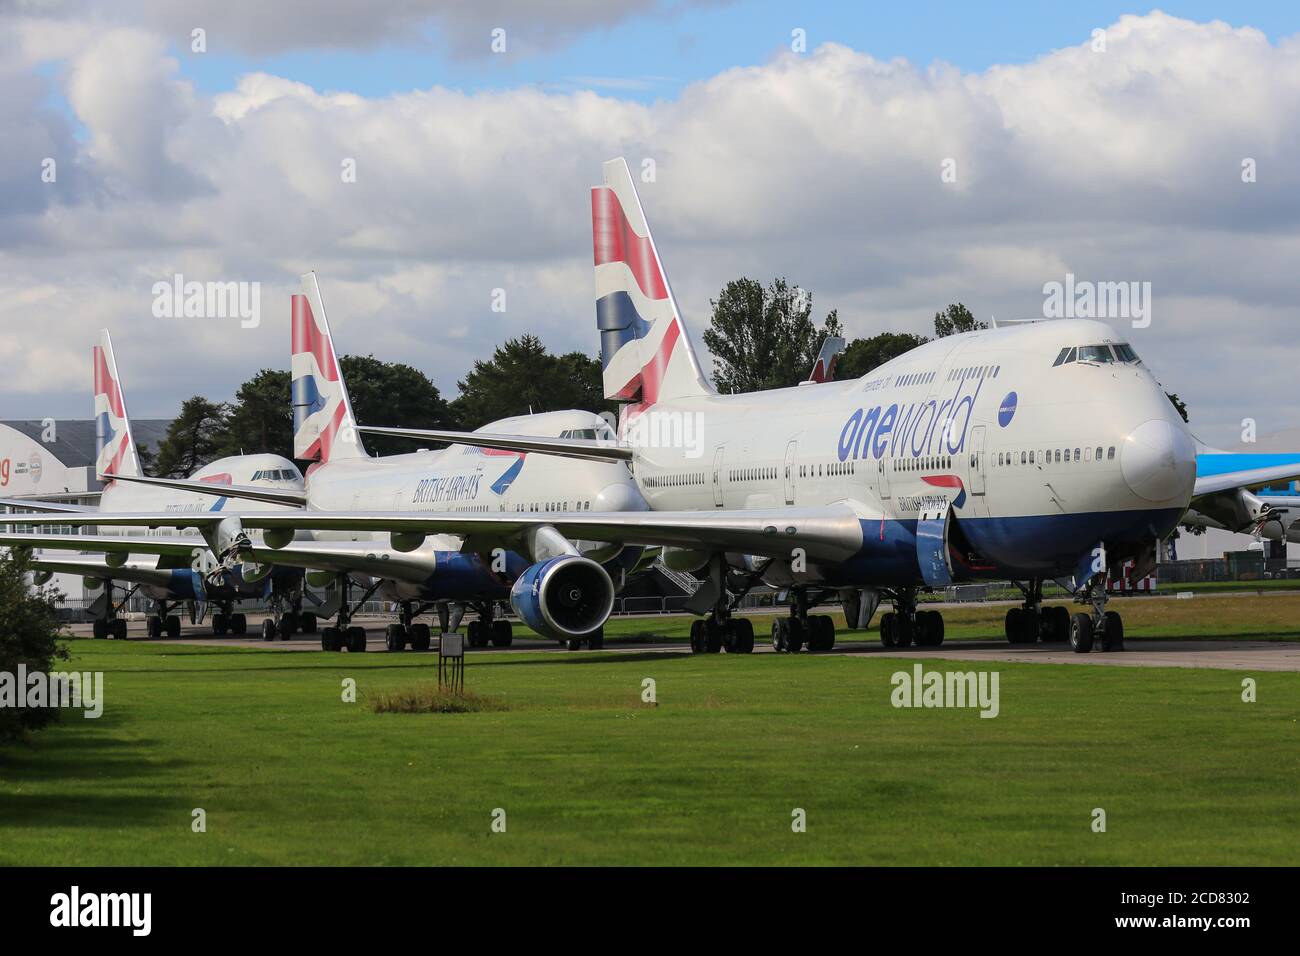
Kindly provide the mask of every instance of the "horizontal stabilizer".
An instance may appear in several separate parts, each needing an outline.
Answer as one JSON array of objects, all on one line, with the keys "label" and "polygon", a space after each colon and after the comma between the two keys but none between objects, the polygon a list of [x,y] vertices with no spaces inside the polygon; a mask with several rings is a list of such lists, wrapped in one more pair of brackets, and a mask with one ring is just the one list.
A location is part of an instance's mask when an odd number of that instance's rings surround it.
[{"label": "horizontal stabilizer", "polygon": [[154,477],[117,475],[115,480],[142,484],[217,497],[235,498],[302,508],[306,503],[306,493],[298,490],[265,488],[243,485],[222,485],[188,479],[175,479]]},{"label": "horizontal stabilizer", "polygon": [[397,428],[378,426],[358,426],[358,431],[369,433],[433,442],[444,442],[499,450],[542,453],[556,456],[599,461],[630,461],[633,456],[633,448],[598,439],[557,438],[541,436],[512,435],[475,432]]}]

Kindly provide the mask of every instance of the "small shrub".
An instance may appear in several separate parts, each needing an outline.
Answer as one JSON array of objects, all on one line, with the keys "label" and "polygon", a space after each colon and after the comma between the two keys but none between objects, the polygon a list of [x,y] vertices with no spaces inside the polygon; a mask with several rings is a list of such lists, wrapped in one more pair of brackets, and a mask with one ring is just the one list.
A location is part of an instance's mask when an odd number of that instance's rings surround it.
[{"label": "small shrub", "polygon": [[[17,675],[19,664],[25,664],[28,672],[51,672],[55,661],[68,659],[68,651],[56,641],[60,633],[56,615],[57,592],[50,588],[30,589],[25,577],[30,569],[30,554],[19,548],[0,556],[0,671]],[[0,744],[16,739],[57,719],[59,710],[52,708],[0,708]]]},{"label": "small shrub", "polygon": [[430,684],[367,695],[366,704],[375,713],[470,713],[503,711],[507,709],[504,703],[494,698],[481,696],[469,691],[456,693],[435,684]]}]

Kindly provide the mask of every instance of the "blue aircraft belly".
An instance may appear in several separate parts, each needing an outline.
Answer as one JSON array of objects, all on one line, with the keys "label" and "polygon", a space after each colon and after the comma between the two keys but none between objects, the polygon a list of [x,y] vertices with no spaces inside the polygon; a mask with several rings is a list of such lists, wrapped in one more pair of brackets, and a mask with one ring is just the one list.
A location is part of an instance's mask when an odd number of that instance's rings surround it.
[{"label": "blue aircraft belly", "polygon": [[[1148,510],[1039,516],[969,517],[956,519],[958,534],[951,535],[954,546],[963,535],[970,546],[987,560],[985,566],[970,568],[954,559],[953,579],[1052,577],[1072,575],[1080,557],[1104,540],[1111,556],[1127,556],[1171,531],[1181,515],[1181,509]],[[859,554],[829,571],[826,583],[839,586],[921,586],[924,582],[918,552],[916,519],[861,521],[864,544]]]}]

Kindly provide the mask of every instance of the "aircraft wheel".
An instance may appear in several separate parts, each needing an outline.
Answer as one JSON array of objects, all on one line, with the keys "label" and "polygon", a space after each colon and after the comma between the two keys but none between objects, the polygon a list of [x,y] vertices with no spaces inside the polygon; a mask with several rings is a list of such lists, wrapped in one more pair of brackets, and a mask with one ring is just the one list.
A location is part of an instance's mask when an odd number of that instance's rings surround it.
[{"label": "aircraft wheel", "polygon": [[229,624],[226,615],[221,612],[214,612],[212,619],[212,627],[214,636],[222,636],[227,632]]},{"label": "aircraft wheel", "polygon": [[307,634],[316,634],[318,625],[316,614],[310,612],[303,612],[299,614],[299,628],[302,633]]},{"label": "aircraft wheel", "polygon": [[261,630],[261,637],[263,641],[273,641],[277,634],[277,627],[275,621],[270,618],[266,618],[263,622]]},{"label": "aircraft wheel", "polygon": [[1089,653],[1092,649],[1094,640],[1093,627],[1091,617],[1084,613],[1075,613],[1071,618],[1071,624],[1069,640],[1072,650],[1077,653]]},{"label": "aircraft wheel", "polygon": [[431,637],[429,625],[417,623],[410,626],[409,633],[412,650],[419,651],[428,651],[431,646]]},{"label": "aircraft wheel", "polygon": [[721,624],[710,617],[702,622],[704,626],[702,633],[704,641],[704,649],[707,653],[716,654],[722,650],[724,637],[724,630]]},{"label": "aircraft wheel", "polygon": [[729,649],[729,653],[746,654],[752,653],[754,646],[754,635],[752,621],[742,618],[736,618],[730,622],[732,630],[732,641]]},{"label": "aircraft wheel", "polygon": [[491,625],[491,643],[496,647],[510,647],[513,641],[512,626],[510,622],[505,620],[494,620]]},{"label": "aircraft wheel", "polygon": [[1040,640],[1045,643],[1058,643],[1067,641],[1069,637],[1070,625],[1070,612],[1065,606],[1058,605],[1042,609],[1040,619]]},{"label": "aircraft wheel", "polygon": [[771,636],[771,640],[774,651],[780,653],[786,651],[789,634],[789,618],[777,617],[772,621]]},{"label": "aircraft wheel", "polygon": [[692,653],[702,653],[704,644],[702,634],[704,623],[703,619],[695,619],[690,622],[689,643]]},{"label": "aircraft wheel", "polygon": [[894,630],[897,617],[894,612],[887,612],[881,616],[879,624],[879,630],[880,640],[883,646],[890,648],[896,646]]},{"label": "aircraft wheel", "polygon": [[146,635],[148,639],[157,639],[161,637],[162,631],[162,621],[158,616],[154,615],[147,618],[146,623]]},{"label": "aircraft wheel", "polygon": [[105,637],[104,622],[102,619],[97,619],[92,622],[92,639],[101,639]]},{"label": "aircraft wheel", "polygon": [[126,619],[118,618],[112,622],[112,636],[119,640],[126,640],[128,631]]},{"label": "aircraft wheel", "polygon": [[1008,608],[1004,622],[1005,635],[1009,643],[1019,643],[1023,627],[1024,609],[1019,607]]},{"label": "aircraft wheel", "polygon": [[362,628],[357,626],[351,626],[346,629],[345,637],[347,650],[351,653],[358,653],[367,651],[366,631]]},{"label": "aircraft wheel", "polygon": [[1122,619],[1119,613],[1114,611],[1108,611],[1103,614],[1102,641],[1102,650],[1107,651],[1124,651],[1124,633]]},{"label": "aircraft wheel", "polygon": [[466,628],[466,642],[470,648],[478,648],[486,646],[487,640],[483,633],[484,629],[482,620],[470,621]]},{"label": "aircraft wheel", "polygon": [[797,653],[804,647],[807,636],[805,624],[798,618],[787,618],[786,652],[791,653]]},{"label": "aircraft wheel", "polygon": [[165,625],[165,629],[169,639],[178,639],[181,635],[181,631],[182,627],[180,618],[176,615],[170,615],[166,618]]},{"label": "aircraft wheel", "polygon": [[279,622],[278,633],[279,640],[285,641],[290,639],[297,629],[297,617],[292,613],[284,614]]},{"label": "aircraft wheel", "polygon": [[340,649],[339,643],[340,641],[339,631],[336,627],[328,626],[320,630],[321,645],[322,651],[332,652]]},{"label": "aircraft wheel", "polygon": [[570,651],[579,651],[582,647],[582,639],[570,639],[566,641],[566,648]]},{"label": "aircraft wheel", "polygon": [[604,642],[603,626],[594,632],[587,638],[587,643],[590,650],[603,650]]},{"label": "aircraft wheel", "polygon": [[941,613],[936,611],[926,611],[917,613],[917,644],[932,647],[941,646],[944,639],[944,621]]},{"label": "aircraft wheel", "polygon": [[233,634],[238,635],[244,635],[247,631],[247,621],[246,616],[242,613],[233,613],[230,618],[230,629]]},{"label": "aircraft wheel", "polygon": [[894,647],[905,648],[911,646],[914,642],[914,636],[915,625],[913,619],[904,614],[895,614],[893,625]]},{"label": "aircraft wheel", "polygon": [[385,630],[385,643],[386,649],[390,652],[400,652],[405,650],[407,637],[406,630],[401,624],[388,624]]}]

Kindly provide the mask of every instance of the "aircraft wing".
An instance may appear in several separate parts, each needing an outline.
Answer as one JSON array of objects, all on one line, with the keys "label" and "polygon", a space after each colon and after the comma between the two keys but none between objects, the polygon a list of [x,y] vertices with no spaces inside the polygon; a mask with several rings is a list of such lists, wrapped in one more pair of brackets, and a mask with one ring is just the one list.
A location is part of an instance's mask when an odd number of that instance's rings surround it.
[{"label": "aircraft wing", "polygon": [[[551,526],[570,539],[650,546],[659,545],[718,550],[773,557],[789,557],[793,548],[803,548],[809,559],[836,561],[850,558],[872,542],[871,523],[884,520],[881,512],[868,513],[844,503],[819,507],[760,510],[635,512],[523,513],[482,514],[411,512],[265,512],[237,514],[245,529],[373,531],[455,535],[511,542],[524,540],[531,531]],[[233,517],[229,514],[197,512],[189,513],[118,513],[94,518],[96,524],[147,527],[205,527]],[[69,524],[68,516],[12,515],[5,519],[17,524]]]},{"label": "aircraft wing", "polygon": [[18,511],[27,512],[35,511],[68,514],[98,514],[97,509],[86,506],[25,499],[0,498],[0,507],[8,507]]},{"label": "aircraft wing", "polygon": [[207,544],[197,537],[149,535],[135,536],[115,535],[12,533],[0,535],[0,547],[76,551],[80,552],[142,554],[189,558],[208,551]]},{"label": "aircraft wing", "polygon": [[535,452],[585,460],[608,461],[631,461],[633,456],[633,448],[597,439],[565,438],[440,430],[413,429],[376,426],[356,426],[359,432],[435,442],[442,442],[508,451]]},{"label": "aircraft wing", "polygon": [[111,476],[101,476],[101,480],[112,480],[136,483],[175,490],[224,497],[236,498],[303,508],[307,502],[305,492],[288,489],[275,489],[244,485],[220,485],[209,482],[142,476],[115,475]]},{"label": "aircraft wing", "polygon": [[1240,488],[1252,490],[1263,488],[1300,478],[1300,461],[1290,463],[1203,476],[1196,479],[1193,501],[1194,507],[1197,498]]},{"label": "aircraft wing", "polygon": [[167,587],[174,581],[174,571],[150,566],[144,562],[129,561],[121,567],[109,567],[104,555],[78,555],[55,558],[45,556],[33,557],[29,566],[34,570],[80,575],[84,577],[111,579],[117,582],[126,582]]},{"label": "aircraft wing", "polygon": [[[275,550],[257,542],[240,552],[241,559],[254,563],[345,573],[353,572],[417,583],[424,582],[436,567],[435,557],[424,549],[404,553],[379,542],[294,541],[284,548]],[[35,566],[44,568],[48,564],[60,564],[55,570],[133,580],[128,574],[119,574],[116,568],[108,569],[103,556],[108,553],[178,557],[188,561],[208,550],[202,540],[193,537],[146,535],[137,536],[115,535],[30,534],[0,534],[0,546],[59,551],[97,552],[51,562],[47,558],[36,559]],[[149,579],[149,583],[166,583],[169,572],[165,568]]]}]

